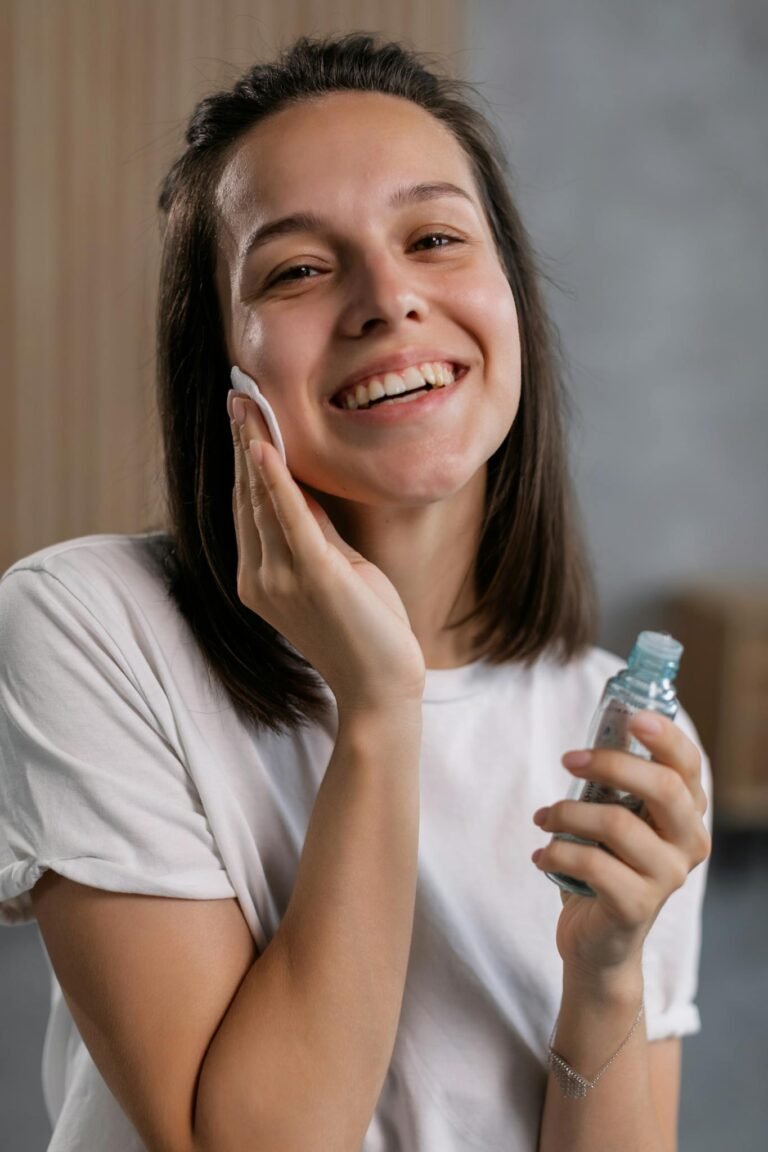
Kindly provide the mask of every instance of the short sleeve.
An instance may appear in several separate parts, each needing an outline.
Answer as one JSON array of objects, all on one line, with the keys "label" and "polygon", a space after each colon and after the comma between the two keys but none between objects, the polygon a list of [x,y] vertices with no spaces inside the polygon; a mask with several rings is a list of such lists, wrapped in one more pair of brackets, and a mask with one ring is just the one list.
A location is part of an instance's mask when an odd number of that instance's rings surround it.
[{"label": "short sleeve", "polygon": [[235,896],[195,787],[152,703],[152,692],[162,691],[142,661],[138,641],[134,648],[129,627],[111,629],[107,609],[93,608],[49,570],[14,567],[0,583],[0,924],[32,919],[29,891],[48,868],[77,882],[111,891],[193,899],[214,899]]},{"label": "short sleeve", "polygon": [[[670,896],[653,925],[645,942],[643,964],[645,991],[646,1028],[649,1041],[698,1033],[701,1029],[701,1019],[696,1001],[702,937],[702,915],[709,864],[708,859],[691,871],[682,887]],[[678,724],[697,746],[702,756],[702,783],[709,802],[704,821],[711,836],[713,823],[711,766],[690,717],[682,708],[678,716]]]}]

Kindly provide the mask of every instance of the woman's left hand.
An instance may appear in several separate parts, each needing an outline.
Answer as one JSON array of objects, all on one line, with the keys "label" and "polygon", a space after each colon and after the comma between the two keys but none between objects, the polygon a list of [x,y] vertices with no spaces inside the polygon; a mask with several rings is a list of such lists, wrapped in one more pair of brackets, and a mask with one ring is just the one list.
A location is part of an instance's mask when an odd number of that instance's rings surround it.
[{"label": "woman's left hand", "polygon": [[[630,729],[655,758],[650,762],[620,750],[600,749],[566,753],[561,762],[576,776],[629,792],[645,801],[645,820],[622,805],[563,800],[533,817],[538,826],[549,833],[564,832],[604,844],[609,850],[553,839],[534,862],[542,871],[565,873],[586,882],[596,893],[596,898],[561,892],[564,906],[557,928],[557,946],[565,967],[583,976],[599,979],[640,965],[644,939],[669,896],[683,885],[690,871],[710,855],[711,839],[703,819],[708,803],[701,781],[701,756],[696,746],[671,720],[654,713],[640,712],[631,719]],[[657,723],[657,731],[642,726],[645,718]]]}]

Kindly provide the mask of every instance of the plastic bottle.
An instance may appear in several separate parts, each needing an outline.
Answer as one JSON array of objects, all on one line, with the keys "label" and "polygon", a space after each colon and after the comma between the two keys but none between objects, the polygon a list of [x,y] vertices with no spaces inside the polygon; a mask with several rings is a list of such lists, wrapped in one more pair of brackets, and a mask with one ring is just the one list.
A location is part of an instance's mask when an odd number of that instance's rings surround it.
[{"label": "plastic bottle", "polygon": [[[601,699],[591,723],[587,743],[587,747],[620,749],[646,760],[652,760],[651,753],[631,735],[628,729],[629,718],[638,711],[648,710],[659,712],[674,721],[678,708],[674,684],[684,646],[667,633],[644,631],[639,634],[630,655],[627,667],[607,681]],[[586,802],[622,804],[644,818],[644,801],[632,794],[594,782],[575,780],[568,793],[567,799],[578,799]],[[545,873],[548,877],[565,890],[580,895],[593,897],[597,894],[585,882],[561,873]],[[565,833],[555,833],[554,838],[589,845],[606,846]]]}]

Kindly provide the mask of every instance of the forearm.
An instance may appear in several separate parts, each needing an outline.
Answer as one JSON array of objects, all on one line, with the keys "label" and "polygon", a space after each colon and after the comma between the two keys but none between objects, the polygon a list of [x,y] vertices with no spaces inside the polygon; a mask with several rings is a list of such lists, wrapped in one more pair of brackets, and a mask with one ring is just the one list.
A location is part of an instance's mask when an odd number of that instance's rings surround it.
[{"label": "forearm", "polygon": [[[564,1096],[552,1070],[548,1079],[538,1152],[663,1152],[667,1152],[659,1126],[652,1097],[647,1036],[644,1016],[626,1046],[583,1099],[571,1099]],[[606,984],[600,989],[565,972],[560,1017],[552,1048],[576,1071],[591,1080],[614,1054],[631,1030],[643,998],[642,974],[638,972],[629,979],[620,979],[611,987]]]},{"label": "forearm", "polygon": [[341,718],[336,746],[314,805],[289,906],[273,941],[247,974],[215,1037],[204,1062],[198,1094],[197,1123],[201,1147],[219,1152],[258,1146],[273,1152],[300,1148],[305,1152],[357,1152],[374,1110],[390,1060],[400,1014],[411,940],[417,874],[421,705],[401,712]]}]

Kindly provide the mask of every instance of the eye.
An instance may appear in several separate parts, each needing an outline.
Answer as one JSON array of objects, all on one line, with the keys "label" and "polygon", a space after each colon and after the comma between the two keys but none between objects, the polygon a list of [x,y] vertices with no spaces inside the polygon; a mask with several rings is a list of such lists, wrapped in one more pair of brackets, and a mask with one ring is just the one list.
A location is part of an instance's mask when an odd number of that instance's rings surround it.
[{"label": "eye", "polygon": [[[297,264],[289,267],[270,279],[265,287],[271,287],[282,282],[289,283],[294,283],[311,278],[313,273],[321,275],[323,271],[307,264]],[[436,231],[428,233],[414,242],[413,248],[430,242],[426,250],[434,250],[456,244],[462,244],[466,242],[459,237],[443,232]]]},{"label": "eye", "polygon": [[300,264],[288,268],[274,277],[269,281],[267,287],[283,281],[292,282],[310,278],[310,277],[302,275],[295,275],[296,273],[309,272],[318,272],[318,270],[307,264]]},{"label": "eye", "polygon": [[414,247],[428,241],[437,241],[441,242],[430,246],[430,249],[442,247],[457,243],[460,244],[465,242],[459,238],[449,233],[437,232],[430,232],[422,237],[414,243]]}]

